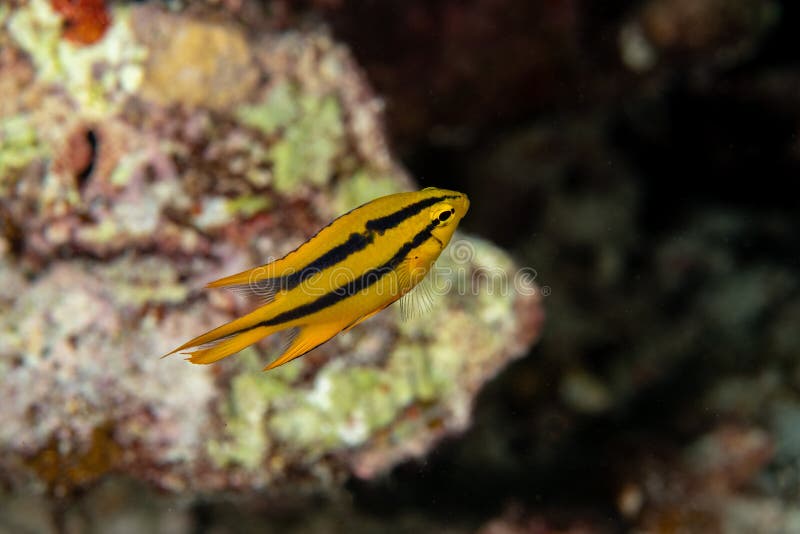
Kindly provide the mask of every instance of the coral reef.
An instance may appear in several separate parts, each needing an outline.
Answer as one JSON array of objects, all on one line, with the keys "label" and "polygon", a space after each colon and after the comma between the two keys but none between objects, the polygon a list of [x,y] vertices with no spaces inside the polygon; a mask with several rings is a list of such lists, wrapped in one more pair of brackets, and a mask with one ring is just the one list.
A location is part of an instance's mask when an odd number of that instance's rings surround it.
[{"label": "coral reef", "polygon": [[513,281],[516,269],[508,256],[486,241],[461,234],[439,264],[436,280],[454,289],[440,301],[434,316],[402,323],[391,309],[299,361],[265,375],[259,370],[276,348],[267,342],[213,368],[192,366],[178,358],[157,358],[186,338],[242,313],[254,304],[224,292],[200,290],[204,282],[284,254],[337,214],[375,196],[414,187],[389,154],[381,127],[381,102],[372,94],[347,50],[321,32],[249,34],[235,22],[202,19],[149,5],[109,5],[104,35],[74,43],[74,26],[46,0],[33,0],[1,11],[2,86],[16,97],[3,100],[0,110],[0,391],[6,401],[0,417],[0,479],[9,486],[68,497],[110,474],[119,472],[169,490],[199,492],[260,488],[270,492],[336,490],[345,476],[373,477],[406,458],[425,454],[440,437],[466,429],[474,396],[507,362],[524,354],[541,329],[540,297],[533,285],[526,292],[494,291],[486,274]]}]

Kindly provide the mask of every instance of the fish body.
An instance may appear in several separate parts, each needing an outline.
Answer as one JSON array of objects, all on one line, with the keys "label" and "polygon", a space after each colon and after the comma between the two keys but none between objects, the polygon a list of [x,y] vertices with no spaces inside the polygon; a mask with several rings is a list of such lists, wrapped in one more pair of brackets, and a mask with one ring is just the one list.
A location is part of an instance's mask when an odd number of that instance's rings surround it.
[{"label": "fish body", "polygon": [[423,279],[451,238],[458,224],[469,208],[469,199],[463,193],[435,188],[427,188],[420,191],[394,194],[378,198],[339,217],[299,247],[282,258],[261,266],[209,283],[207,287],[226,287],[260,295],[266,303],[250,313],[199,336],[178,347],[168,354],[189,350],[189,361],[198,364],[209,364],[233,354],[267,336],[282,332],[288,341],[284,352],[264,370],[272,369],[304,354],[383,309],[410,291]]}]

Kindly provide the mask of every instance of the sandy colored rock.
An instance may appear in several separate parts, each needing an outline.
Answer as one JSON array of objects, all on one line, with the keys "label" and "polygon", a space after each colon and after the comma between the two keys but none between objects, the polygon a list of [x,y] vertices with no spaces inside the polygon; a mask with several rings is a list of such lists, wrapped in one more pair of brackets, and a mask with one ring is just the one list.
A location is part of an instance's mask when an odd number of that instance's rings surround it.
[{"label": "sandy colored rock", "polygon": [[233,25],[197,20],[178,15],[170,15],[158,12],[156,8],[145,7],[135,10],[131,23],[135,34],[149,52],[145,63],[141,95],[161,104],[177,104],[223,109],[244,99],[253,89],[257,81],[257,71],[254,66],[250,47],[242,31]]}]

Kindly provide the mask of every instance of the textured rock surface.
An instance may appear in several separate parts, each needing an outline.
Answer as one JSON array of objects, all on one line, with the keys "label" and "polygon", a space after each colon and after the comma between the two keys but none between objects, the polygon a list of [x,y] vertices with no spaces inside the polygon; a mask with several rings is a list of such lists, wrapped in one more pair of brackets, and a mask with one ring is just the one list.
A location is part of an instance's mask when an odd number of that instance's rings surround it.
[{"label": "textured rock surface", "polygon": [[236,24],[201,20],[146,5],[114,6],[104,38],[86,46],[62,39],[63,21],[45,0],[33,0],[14,8],[0,7],[0,60],[3,94],[14,94],[0,103],[0,391],[5,403],[0,415],[0,474],[6,485],[67,495],[114,471],[172,490],[204,491],[258,488],[272,492],[335,489],[348,473],[370,478],[405,458],[424,454],[439,437],[467,428],[471,403],[481,386],[511,359],[521,356],[537,336],[542,321],[538,292],[502,252],[487,242],[461,235],[439,264],[438,281],[453,288],[431,316],[402,323],[391,309],[297,362],[267,374],[258,371],[276,348],[266,342],[212,368],[191,366],[179,358],[157,359],[182,341],[254,306],[225,292],[200,290],[204,282],[286,253],[337,214],[375,196],[414,187],[388,154],[380,121],[381,104],[370,91],[346,50],[321,33],[248,34]]}]

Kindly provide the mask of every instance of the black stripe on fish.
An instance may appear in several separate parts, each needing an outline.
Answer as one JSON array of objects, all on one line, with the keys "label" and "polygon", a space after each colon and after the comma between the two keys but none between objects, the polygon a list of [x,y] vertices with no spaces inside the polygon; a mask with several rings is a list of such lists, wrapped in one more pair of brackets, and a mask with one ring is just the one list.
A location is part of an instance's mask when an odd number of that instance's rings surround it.
[{"label": "black stripe on fish", "polygon": [[351,255],[364,249],[373,242],[373,232],[382,233],[399,225],[404,221],[416,215],[424,209],[444,200],[457,197],[453,195],[433,197],[410,204],[388,215],[367,221],[365,225],[366,232],[362,234],[358,233],[352,233],[347,241],[329,250],[300,270],[285,277],[285,289],[292,289],[311,276],[344,261]]},{"label": "black stripe on fish", "polygon": [[365,233],[351,233],[348,239],[344,242],[332,248],[321,255],[302,269],[284,277],[281,287],[290,290],[315,274],[319,273],[344,261],[351,255],[363,250],[373,242],[373,234],[369,232]]},{"label": "black stripe on fish", "polygon": [[[264,293],[272,297],[277,290],[291,290],[315,274],[319,273],[344,261],[351,255],[364,249],[373,242],[373,231],[381,234],[401,224],[406,220],[416,215],[424,209],[444,200],[458,197],[452,195],[433,197],[412,203],[388,215],[367,221],[365,234],[352,233],[345,242],[332,248],[301,269],[288,275],[272,277],[243,286],[242,291],[252,290],[260,294]],[[265,291],[258,286],[259,283],[270,287]]]},{"label": "black stripe on fish", "polygon": [[[242,294],[254,294],[260,296],[265,302],[271,302],[279,291],[289,290],[293,289],[312,276],[347,259],[351,255],[364,249],[373,242],[374,234],[370,233],[361,234],[352,232],[346,241],[328,250],[313,261],[298,271],[291,272],[288,274],[272,276],[251,281],[243,284],[228,286],[229,289]],[[266,270],[272,268],[268,265],[262,268]]]},{"label": "black stripe on fish", "polygon": [[366,228],[369,231],[374,231],[382,234],[386,231],[398,226],[408,219],[416,215],[424,209],[447,199],[458,198],[453,195],[447,195],[449,196],[432,197],[415,202],[404,207],[388,215],[367,221]]},{"label": "black stripe on fish", "polygon": [[334,305],[377,283],[382,277],[391,272],[407,257],[412,250],[419,247],[432,237],[432,231],[440,221],[434,220],[424,229],[416,234],[411,240],[407,242],[386,262],[382,265],[366,272],[360,276],[313,301],[279,314],[271,319],[263,321],[250,328],[255,328],[265,326],[275,326],[285,322],[292,321],[317,312]]}]

